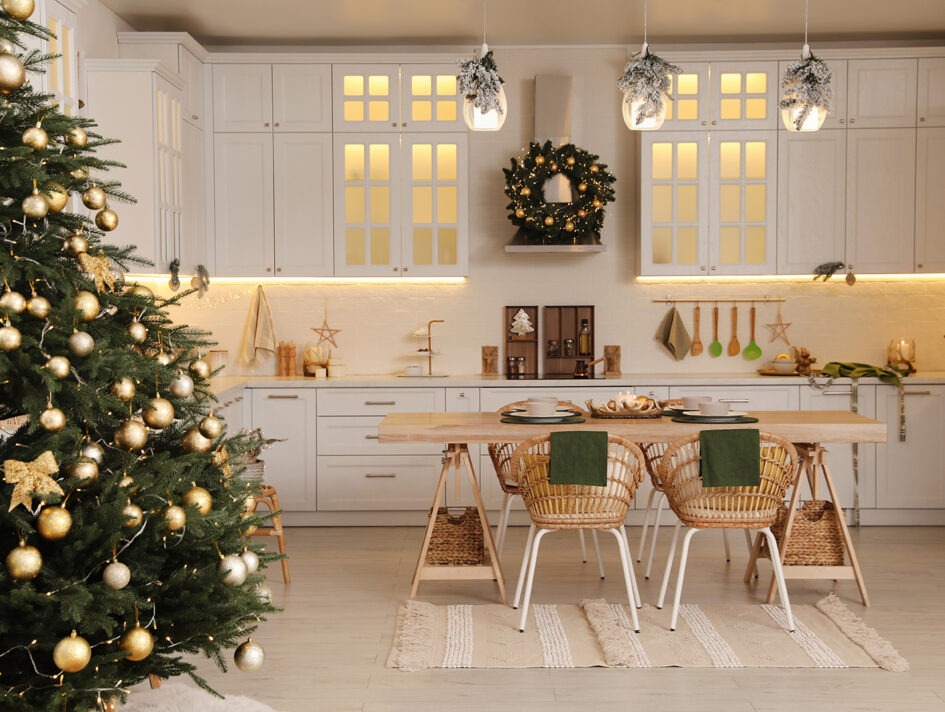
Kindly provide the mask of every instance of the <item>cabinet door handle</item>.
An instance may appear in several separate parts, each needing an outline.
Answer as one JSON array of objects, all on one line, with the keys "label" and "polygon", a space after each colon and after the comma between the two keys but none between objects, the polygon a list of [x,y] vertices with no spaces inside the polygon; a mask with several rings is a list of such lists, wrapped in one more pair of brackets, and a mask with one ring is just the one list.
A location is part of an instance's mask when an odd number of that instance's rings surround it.
[{"label": "cabinet door handle", "polygon": [[822,392],[822,396],[852,396],[852,391],[826,391]]},{"label": "cabinet door handle", "polygon": [[191,117],[193,121],[194,120],[198,120],[199,119],[198,115],[194,114],[193,113]]},{"label": "cabinet door handle", "polygon": [[904,395],[907,396],[913,395],[928,396],[933,395],[931,391],[927,390],[923,391],[916,391],[904,390]]},{"label": "cabinet door handle", "polygon": [[750,402],[750,400],[746,398],[740,399],[728,399],[720,398],[718,402],[731,403],[746,403],[746,404]]},{"label": "cabinet door handle", "polygon": [[270,394],[266,396],[269,399],[298,399],[300,395],[296,394],[292,394],[278,395]]},{"label": "cabinet door handle", "polygon": [[376,406],[387,405],[392,406],[396,405],[396,401],[392,400],[390,401],[364,401],[364,405],[369,406]]},{"label": "cabinet door handle", "polygon": [[268,127],[270,126],[269,122],[264,122],[264,127]]},{"label": "cabinet door handle", "polygon": [[373,440],[379,440],[379,435],[369,435],[369,434],[364,436],[364,439]]},{"label": "cabinet door handle", "polygon": [[392,473],[367,473],[363,476],[370,479],[373,478],[387,478],[391,479],[396,478],[396,474]]},{"label": "cabinet door handle", "polygon": [[280,122],[276,122],[275,124],[274,122],[274,127],[280,127]]}]

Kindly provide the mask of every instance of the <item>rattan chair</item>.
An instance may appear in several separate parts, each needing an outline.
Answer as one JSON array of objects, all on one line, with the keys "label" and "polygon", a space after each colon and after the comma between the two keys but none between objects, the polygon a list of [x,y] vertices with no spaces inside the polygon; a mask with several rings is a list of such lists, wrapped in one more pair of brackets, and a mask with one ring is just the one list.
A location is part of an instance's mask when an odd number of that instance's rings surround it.
[{"label": "rattan chair", "polygon": [[660,463],[659,472],[669,506],[678,518],[661,587],[658,608],[663,607],[680,529],[683,524],[689,527],[684,537],[674,598],[670,629],[676,628],[689,546],[692,536],[701,529],[726,528],[741,528],[754,530],[764,536],[772,554],[771,560],[782,604],[785,611],[788,630],[793,632],[795,628],[775,537],[770,528],[775,522],[788,487],[793,483],[797,465],[797,452],[791,443],[770,433],[760,432],[760,484],[756,486],[713,487],[703,488],[700,472],[700,435],[696,434],[670,443]]},{"label": "rattan chair", "polygon": [[554,531],[572,529],[602,530],[611,532],[617,540],[634,630],[639,631],[637,609],[640,603],[625,526],[626,516],[636,490],[643,478],[644,456],[639,447],[627,439],[614,435],[608,437],[607,485],[602,487],[585,485],[554,485],[549,482],[549,464],[552,453],[550,434],[527,439],[517,447],[511,458],[513,474],[532,522],[530,527],[512,607],[518,608],[524,584],[524,594],[519,629],[524,631],[540,543],[545,534]]},{"label": "rattan chair", "polygon": [[[503,500],[496,527],[496,536],[495,540],[497,557],[502,555],[513,500],[519,493],[517,484],[512,477],[511,456],[519,443],[490,443],[487,448],[501,489],[503,493]],[[599,542],[594,531],[592,537],[599,569],[600,577],[604,578],[605,574],[599,551]],[[588,414],[586,410],[569,401],[559,400],[557,404],[559,408],[569,408],[586,416]],[[500,407],[497,412],[505,412],[517,408],[523,408],[527,407],[527,401],[516,401]],[[586,545],[583,530],[579,530],[579,538],[583,563],[587,561]]]}]

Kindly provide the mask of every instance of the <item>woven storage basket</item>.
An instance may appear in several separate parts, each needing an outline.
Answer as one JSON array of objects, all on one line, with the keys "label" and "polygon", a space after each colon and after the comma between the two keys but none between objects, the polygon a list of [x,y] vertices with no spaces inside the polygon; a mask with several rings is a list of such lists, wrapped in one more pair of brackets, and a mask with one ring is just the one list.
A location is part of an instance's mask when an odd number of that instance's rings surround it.
[{"label": "woven storage basket", "polygon": [[[832,502],[823,500],[810,500],[803,502],[797,511],[792,525],[790,537],[784,557],[784,563],[788,565],[819,566],[844,566],[844,545],[837,511]],[[789,508],[781,506],[776,523],[770,528],[779,541],[779,546],[783,546],[783,536]]]},{"label": "woven storage basket", "polygon": [[473,507],[467,507],[461,510],[439,507],[436,513],[434,527],[426,557],[426,563],[432,565],[481,565],[484,560],[483,533],[477,509]]},{"label": "woven storage basket", "polygon": [[245,467],[240,476],[243,480],[262,481],[264,476],[264,471],[265,461],[247,456],[243,460]]}]

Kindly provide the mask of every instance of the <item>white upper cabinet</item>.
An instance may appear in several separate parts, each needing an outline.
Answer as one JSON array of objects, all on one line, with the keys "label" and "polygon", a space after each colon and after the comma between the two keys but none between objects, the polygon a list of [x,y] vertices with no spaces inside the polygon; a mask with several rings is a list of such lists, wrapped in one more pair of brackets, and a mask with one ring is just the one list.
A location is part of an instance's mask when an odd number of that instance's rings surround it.
[{"label": "white upper cabinet", "polygon": [[917,107],[918,124],[919,128],[928,127],[945,127],[945,57],[938,58],[923,58],[919,60],[918,69],[918,84]]},{"label": "white upper cabinet", "polygon": [[54,56],[48,64],[44,75],[45,89],[53,95],[53,99],[64,114],[74,116],[78,114],[78,56],[76,31],[77,17],[73,2],[60,3],[55,0],[46,0],[41,7],[44,17],[40,19],[33,17],[33,21],[40,22],[54,35],[47,41],[46,52]]},{"label": "white upper cabinet", "polygon": [[945,199],[945,130],[945,126],[936,128],[920,128],[917,132],[915,255],[917,272],[932,273],[945,273]]},{"label": "white upper cabinet", "polygon": [[912,127],[916,125],[917,71],[918,61],[912,58],[898,59],[892,58],[877,59],[852,59],[847,62],[847,125],[851,128],[889,128]]},{"label": "white upper cabinet", "polygon": [[401,132],[467,131],[462,116],[463,97],[458,93],[457,66],[448,64],[335,64],[333,68],[333,131]]},{"label": "white upper cabinet", "polygon": [[331,130],[331,70],[328,64],[214,64],[213,69],[214,132],[326,132]]}]

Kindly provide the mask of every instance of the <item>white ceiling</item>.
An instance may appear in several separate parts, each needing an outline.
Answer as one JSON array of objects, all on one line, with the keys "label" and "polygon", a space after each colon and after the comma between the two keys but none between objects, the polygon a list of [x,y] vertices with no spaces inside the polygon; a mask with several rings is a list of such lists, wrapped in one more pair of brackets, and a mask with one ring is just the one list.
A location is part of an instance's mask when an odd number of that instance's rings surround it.
[{"label": "white ceiling", "polygon": [[[173,0],[100,0],[139,31],[186,31],[206,45],[232,44],[349,45],[479,45],[483,39],[483,0]],[[642,42],[644,0],[487,0],[486,39],[490,45],[633,45]],[[743,42],[802,41],[804,30],[804,0],[648,0],[648,39],[651,44],[681,42]],[[900,41],[905,40],[945,40],[945,0],[810,0],[809,27],[811,43],[852,40]]]}]

